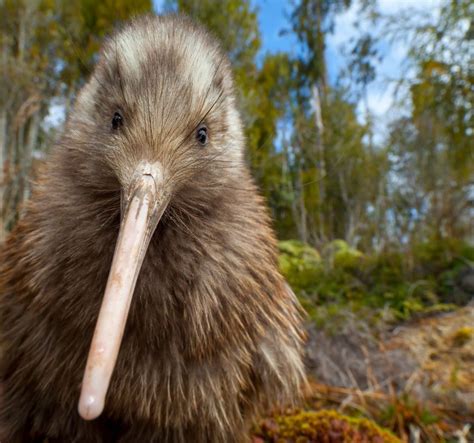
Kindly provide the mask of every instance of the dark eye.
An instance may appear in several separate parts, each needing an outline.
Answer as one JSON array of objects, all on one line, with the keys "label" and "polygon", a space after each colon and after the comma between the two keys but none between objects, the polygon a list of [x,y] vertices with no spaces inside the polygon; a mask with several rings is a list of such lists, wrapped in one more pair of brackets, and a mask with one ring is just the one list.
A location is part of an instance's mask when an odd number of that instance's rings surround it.
[{"label": "dark eye", "polygon": [[196,138],[199,143],[204,146],[207,142],[208,138],[207,129],[205,126],[201,126],[197,131],[196,134]]},{"label": "dark eye", "polygon": [[116,130],[123,125],[123,118],[121,114],[117,112],[115,112],[113,117],[112,120],[112,127],[115,131]]}]

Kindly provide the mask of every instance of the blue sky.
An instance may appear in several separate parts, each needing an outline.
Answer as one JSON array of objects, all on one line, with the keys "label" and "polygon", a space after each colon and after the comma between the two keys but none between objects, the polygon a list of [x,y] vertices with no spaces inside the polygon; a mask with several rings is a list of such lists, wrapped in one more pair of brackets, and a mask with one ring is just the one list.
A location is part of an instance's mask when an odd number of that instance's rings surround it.
[{"label": "blue sky", "polygon": [[259,12],[258,16],[260,28],[262,35],[262,42],[263,50],[271,52],[284,51],[291,52],[297,50],[296,44],[296,40],[293,35],[289,34],[285,35],[280,35],[280,31],[289,28],[289,24],[286,16],[291,12],[289,0],[261,0],[252,2],[257,5]]}]

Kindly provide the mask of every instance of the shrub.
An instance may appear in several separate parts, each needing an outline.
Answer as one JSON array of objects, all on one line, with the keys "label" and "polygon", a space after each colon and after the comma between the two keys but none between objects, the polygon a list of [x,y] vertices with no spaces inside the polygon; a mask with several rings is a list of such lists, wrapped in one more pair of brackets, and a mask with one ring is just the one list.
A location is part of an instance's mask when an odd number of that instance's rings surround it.
[{"label": "shrub", "polygon": [[328,253],[330,261],[331,261],[332,267],[341,269],[348,270],[348,271],[357,269],[360,264],[363,254],[358,250],[349,246],[349,244],[342,240],[335,240],[330,242],[326,248],[325,247],[325,252]]},{"label": "shrub", "polygon": [[[280,242],[280,269],[312,319],[319,324],[331,321],[339,309],[356,312],[368,308],[398,320],[405,320],[417,315],[450,309],[455,305],[464,305],[473,297],[471,280],[472,266],[471,261],[474,257],[474,248],[451,239],[437,239],[414,245],[411,252],[404,252],[392,250],[369,254],[365,254],[351,247],[344,240],[334,240],[323,248],[322,258],[316,250],[310,246],[294,240]],[[320,312],[323,305],[327,308],[324,312]]]},{"label": "shrub", "polygon": [[279,262],[280,270],[295,291],[303,290],[315,284],[320,273],[321,263],[321,258],[318,252],[310,246],[295,240],[279,241],[279,252],[280,250]]}]

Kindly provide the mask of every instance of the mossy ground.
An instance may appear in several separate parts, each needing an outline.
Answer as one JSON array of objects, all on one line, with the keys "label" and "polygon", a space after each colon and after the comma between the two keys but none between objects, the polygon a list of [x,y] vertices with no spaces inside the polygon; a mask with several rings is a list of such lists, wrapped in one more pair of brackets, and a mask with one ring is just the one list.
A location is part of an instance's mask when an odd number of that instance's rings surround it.
[{"label": "mossy ground", "polygon": [[388,431],[380,427],[373,422],[366,419],[349,417],[332,410],[323,410],[319,411],[298,411],[291,414],[278,415],[261,421],[255,433],[254,441],[286,443],[400,443],[402,441]]}]

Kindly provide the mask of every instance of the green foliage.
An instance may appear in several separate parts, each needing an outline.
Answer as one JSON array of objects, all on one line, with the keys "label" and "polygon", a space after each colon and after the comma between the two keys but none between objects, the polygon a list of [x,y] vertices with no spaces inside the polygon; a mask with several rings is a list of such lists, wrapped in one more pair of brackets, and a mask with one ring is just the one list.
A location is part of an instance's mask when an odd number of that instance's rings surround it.
[{"label": "green foliage", "polygon": [[265,442],[273,442],[324,443],[328,442],[339,443],[352,443],[373,442],[398,443],[402,442],[389,431],[382,428],[375,423],[367,419],[349,417],[332,410],[323,410],[319,411],[303,411],[274,417],[262,421],[255,435]]},{"label": "green foliage", "polygon": [[166,0],[164,9],[182,12],[203,23],[221,41],[224,48],[227,52],[236,69],[243,70],[245,67],[255,69],[254,63],[256,55],[261,43],[260,38],[260,32],[258,26],[256,9],[249,1],[243,0],[223,0],[217,9],[214,0]]},{"label": "green foliage", "polygon": [[397,187],[393,189],[393,197],[397,229],[404,235],[415,237],[414,242],[432,237],[467,238],[472,231],[472,179],[474,163],[474,151],[472,147],[472,136],[474,129],[474,115],[471,110],[474,99],[474,80],[471,61],[474,55],[471,18],[474,12],[474,3],[469,0],[443,2],[439,16],[428,19],[420,15],[392,17],[393,39],[400,38],[409,28],[410,42],[409,63],[416,72],[416,78],[408,85],[412,114],[394,122],[388,142],[391,151],[392,169],[397,175]]},{"label": "green foliage", "polygon": [[90,0],[80,0],[72,2],[65,0],[61,0],[56,8],[57,19],[59,24],[58,31],[60,37],[64,39],[63,51],[60,55],[61,59],[60,70],[61,79],[69,88],[74,89],[81,85],[92,70],[94,64],[103,39],[109,33],[118,25],[126,20],[138,15],[152,11],[152,0],[104,0],[100,1]]},{"label": "green foliage", "polygon": [[279,248],[280,252],[279,261],[280,268],[291,286],[297,290],[306,288],[312,284],[318,277],[320,273],[321,261],[320,254],[313,248],[294,239],[289,241],[283,241],[279,243]]},{"label": "green foliage", "polygon": [[[389,251],[373,254],[365,254],[349,246],[345,241],[336,240],[323,247],[323,258],[313,249],[299,242],[291,241],[280,242],[280,269],[297,294],[311,318],[319,324],[337,320],[339,313],[347,309],[356,312],[369,309],[373,312],[390,312],[395,319],[403,320],[419,314],[453,309],[453,303],[463,304],[468,302],[472,294],[467,293],[455,300],[447,295],[463,290],[458,288],[455,276],[465,269],[472,250],[459,242],[445,239],[438,242],[434,240],[416,245],[412,255],[403,252]],[[446,275],[454,276],[447,282]],[[369,319],[368,313],[363,314]]]},{"label": "green foliage", "polygon": [[351,247],[343,240],[338,240],[331,241],[325,249],[326,253],[330,255],[329,256],[331,261],[332,267],[337,268],[348,271],[357,269],[357,267],[360,263],[363,257],[362,253],[356,249]]},{"label": "green foliage", "polygon": [[315,82],[321,85],[323,90],[328,86],[327,77],[327,69],[325,57],[326,40],[327,34],[331,33],[334,29],[334,24],[335,16],[351,6],[351,0],[301,0],[295,4],[290,18],[293,30],[298,39],[305,49],[302,56],[298,60],[298,68],[301,74],[299,77],[300,83],[303,87],[300,93],[305,94],[305,87],[311,86]]},{"label": "green foliage", "polygon": [[[82,85],[91,71],[103,39],[115,26],[132,17],[152,10],[152,0],[104,0],[99,2],[92,0],[80,0],[72,2],[64,0],[39,0],[35,2],[9,0],[0,4],[0,41],[3,45],[3,57],[12,57],[14,62],[23,70],[23,74],[8,79],[12,86],[20,80],[26,83],[29,79],[24,76],[25,66],[20,65],[25,62],[36,78],[31,79],[30,91],[38,89],[37,93],[41,95],[45,104],[57,93],[66,90],[73,94],[78,86]],[[22,34],[23,41],[15,40],[14,35]],[[46,79],[45,85],[38,81],[43,75]]]},{"label": "green foliage", "polygon": [[[454,263],[462,254],[469,253],[469,248],[461,240],[452,238],[433,238],[431,240],[416,244],[412,249],[414,255],[414,259],[422,265],[425,269],[428,268],[432,272],[443,270],[447,267],[451,267]],[[464,258],[469,260],[469,256]]]}]

